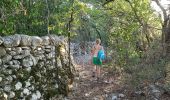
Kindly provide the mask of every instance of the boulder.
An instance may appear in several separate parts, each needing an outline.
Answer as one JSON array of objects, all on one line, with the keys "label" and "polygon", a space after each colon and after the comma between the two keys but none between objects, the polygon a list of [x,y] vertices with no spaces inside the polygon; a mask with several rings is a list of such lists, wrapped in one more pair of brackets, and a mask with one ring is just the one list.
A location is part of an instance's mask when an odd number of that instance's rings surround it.
[{"label": "boulder", "polygon": [[31,36],[25,35],[21,35],[21,44],[20,42],[21,46],[31,46]]},{"label": "boulder", "polygon": [[4,40],[3,45],[8,48],[9,47],[16,47],[20,45],[21,37],[20,35],[16,34],[17,35],[7,36],[3,38]]},{"label": "boulder", "polygon": [[43,40],[39,37],[37,36],[32,36],[32,44],[31,42],[32,46],[36,47],[37,46],[41,46]]}]

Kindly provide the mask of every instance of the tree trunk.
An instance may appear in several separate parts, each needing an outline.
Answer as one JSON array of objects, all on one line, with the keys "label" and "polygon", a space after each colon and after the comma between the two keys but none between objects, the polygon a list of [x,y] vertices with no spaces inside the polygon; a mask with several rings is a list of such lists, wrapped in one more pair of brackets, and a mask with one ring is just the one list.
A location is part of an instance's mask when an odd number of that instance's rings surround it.
[{"label": "tree trunk", "polygon": [[165,10],[164,6],[162,6],[159,0],[151,0],[153,1],[157,2],[156,3],[162,11],[163,22],[162,23],[162,40],[163,48],[163,52],[166,56],[166,62],[165,66],[166,70],[166,78],[165,79],[167,84],[169,84],[170,82],[170,26],[169,15],[167,11]]},{"label": "tree trunk", "polygon": [[162,31],[164,35],[163,39],[164,38],[165,49],[164,53],[165,51],[166,57],[166,62],[167,60],[166,64],[165,68],[166,66],[166,83],[169,84],[170,82],[170,23],[169,18],[166,23],[168,23],[163,27]]}]

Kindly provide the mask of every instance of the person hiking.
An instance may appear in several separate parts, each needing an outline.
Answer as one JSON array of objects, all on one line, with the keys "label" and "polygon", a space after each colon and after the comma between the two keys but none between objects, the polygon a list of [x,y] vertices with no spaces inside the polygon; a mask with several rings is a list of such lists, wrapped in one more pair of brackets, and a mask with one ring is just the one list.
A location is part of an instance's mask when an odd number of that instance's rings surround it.
[{"label": "person hiking", "polygon": [[99,57],[98,59],[98,54],[99,50],[103,50],[104,52],[103,48],[104,47],[99,44],[101,44],[101,40],[100,39],[96,39],[96,42],[92,48],[92,54],[91,52],[92,56],[92,61],[94,65],[93,73],[92,77],[95,77],[96,75],[97,79],[98,80],[100,76],[101,70],[100,68],[102,64],[102,61]]}]

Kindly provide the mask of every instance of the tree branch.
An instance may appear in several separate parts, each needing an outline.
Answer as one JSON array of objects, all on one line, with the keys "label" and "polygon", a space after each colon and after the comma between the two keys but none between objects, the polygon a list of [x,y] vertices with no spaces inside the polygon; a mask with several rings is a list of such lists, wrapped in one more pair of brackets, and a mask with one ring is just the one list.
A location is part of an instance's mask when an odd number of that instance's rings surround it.
[{"label": "tree branch", "polygon": [[143,26],[144,23],[142,21],[138,15],[136,10],[133,6],[131,2],[128,0],[124,0],[127,2],[128,2],[132,9],[136,18],[141,26]]},{"label": "tree branch", "polygon": [[104,6],[109,3],[112,2],[116,1],[114,0],[105,0],[107,1],[103,3],[102,6]]}]

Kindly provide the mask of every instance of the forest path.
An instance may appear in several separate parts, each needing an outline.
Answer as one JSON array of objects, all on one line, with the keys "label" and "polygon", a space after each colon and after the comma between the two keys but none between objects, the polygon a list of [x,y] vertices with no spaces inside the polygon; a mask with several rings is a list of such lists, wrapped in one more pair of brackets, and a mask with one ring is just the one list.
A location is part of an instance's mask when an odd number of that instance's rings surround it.
[{"label": "forest path", "polygon": [[134,91],[128,84],[124,83],[126,81],[123,81],[122,75],[116,74],[116,72],[112,71],[110,67],[106,67],[106,66],[101,68],[101,77],[98,82],[96,79],[96,77],[92,77],[92,72],[94,67],[91,65],[87,65],[83,66],[81,65],[77,65],[76,68],[79,74],[75,77],[75,81],[73,86],[73,90],[70,93],[67,98],[63,99],[66,100],[156,100],[155,97],[156,95],[156,99],[158,95],[159,100],[170,100],[170,95],[168,94],[169,95],[160,92],[158,94],[152,91],[162,91],[157,88],[149,89],[149,86],[155,86],[151,84],[145,87],[146,90],[148,90],[144,92],[142,89],[137,91]]},{"label": "forest path", "polygon": [[121,88],[120,79],[121,77],[118,76],[113,74],[114,75],[109,75],[107,72],[108,68],[101,67],[101,76],[98,82],[96,79],[96,77],[92,77],[93,66],[92,65],[88,65],[82,66],[83,65],[78,65],[77,64],[76,69],[80,75],[76,76],[74,85],[73,89],[68,97],[69,100],[117,100],[119,98],[123,98],[126,96],[123,94],[117,92],[121,92]]}]

